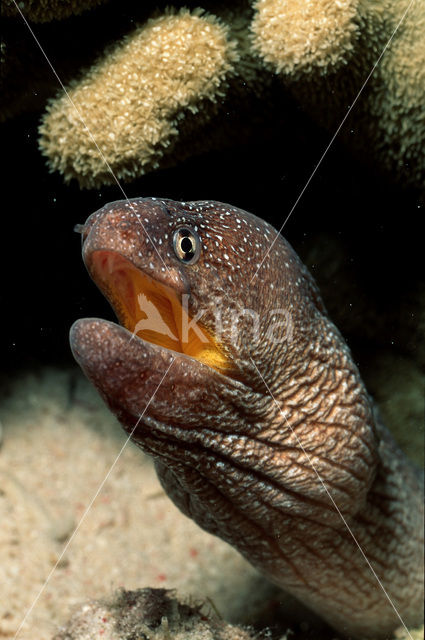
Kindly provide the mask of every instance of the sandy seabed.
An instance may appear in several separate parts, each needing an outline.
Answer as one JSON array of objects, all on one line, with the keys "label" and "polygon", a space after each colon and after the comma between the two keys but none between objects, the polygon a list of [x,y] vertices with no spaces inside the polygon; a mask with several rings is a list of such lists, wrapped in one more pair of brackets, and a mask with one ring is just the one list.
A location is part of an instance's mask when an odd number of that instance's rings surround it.
[{"label": "sandy seabed", "polygon": [[[4,383],[1,407],[0,494],[0,638],[11,639],[17,636],[21,640],[49,640],[81,604],[90,599],[108,597],[117,588],[135,589],[144,587],[175,588],[180,593],[209,599],[225,620],[242,624],[258,621],[264,614],[265,604],[276,600],[276,591],[230,546],[205,532],[178,511],[161,488],[150,459],[131,443],[127,443],[124,432],[78,369],[45,368],[35,373],[25,373]],[[320,638],[336,638],[335,634],[320,634]],[[283,594],[278,603],[286,605]],[[423,638],[423,630],[415,638]],[[297,634],[289,638],[305,637]]]},{"label": "sandy seabed", "polygon": [[[48,582],[28,616],[18,636],[21,640],[49,640],[75,607],[88,599],[109,596],[113,590],[121,586],[131,589],[146,587],[177,588],[180,592],[210,597],[223,617],[230,619],[246,619],[246,608],[259,603],[268,586],[239,554],[222,541],[204,532],[173,505],[160,486],[151,460],[130,442],[116,459],[126,441],[124,431],[79,371],[47,369],[35,374],[28,374],[11,384],[2,403],[1,416],[3,431],[0,455],[0,638],[12,638],[48,578]],[[109,470],[109,475],[82,522],[83,517]]]}]

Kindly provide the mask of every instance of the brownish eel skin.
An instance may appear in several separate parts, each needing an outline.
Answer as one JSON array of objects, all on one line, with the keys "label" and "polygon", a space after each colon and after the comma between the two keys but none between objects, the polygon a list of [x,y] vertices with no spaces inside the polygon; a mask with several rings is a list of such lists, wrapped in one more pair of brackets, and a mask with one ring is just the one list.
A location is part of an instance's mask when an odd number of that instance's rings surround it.
[{"label": "brownish eel skin", "polygon": [[80,319],[71,328],[71,346],[76,359],[134,441],[153,458],[162,486],[176,505],[203,528],[230,543],[268,578],[301,600],[341,632],[353,638],[387,638],[399,624],[418,625],[423,620],[423,486],[413,464],[407,460],[377,416],[346,343],[328,316],[314,281],[288,243],[267,222],[230,205],[209,201],[182,203],[164,199],[140,198],[110,203],[92,215],[82,227],[84,260],[90,273],[115,310],[121,325],[99,319]]}]

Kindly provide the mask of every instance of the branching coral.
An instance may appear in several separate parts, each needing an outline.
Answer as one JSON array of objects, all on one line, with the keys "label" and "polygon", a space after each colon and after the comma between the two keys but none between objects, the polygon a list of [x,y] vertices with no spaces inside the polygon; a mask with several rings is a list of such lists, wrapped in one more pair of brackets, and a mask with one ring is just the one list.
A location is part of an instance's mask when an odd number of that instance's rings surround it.
[{"label": "branching coral", "polygon": [[[49,103],[40,131],[40,147],[52,170],[59,170],[67,181],[75,177],[81,186],[96,187],[113,181],[105,160],[119,179],[130,180],[154,169],[179,162],[185,157],[214,148],[224,148],[235,130],[243,137],[249,128],[251,136],[260,122],[289,129],[291,125],[285,110],[281,113],[273,106],[286,100],[290,91],[305,112],[333,135],[353,105],[349,118],[337,135],[362,158],[398,182],[419,186],[425,181],[425,42],[425,4],[417,0],[258,0],[237,4],[225,9],[217,3],[218,18],[199,10],[170,10],[146,21],[142,16],[140,27],[122,38],[121,34],[87,71],[81,72],[68,86],[69,94],[85,121],[87,129],[66,96],[60,95]],[[257,104],[260,99],[263,107],[251,118],[228,119],[229,112],[242,112],[247,104]],[[32,1],[27,10],[41,11],[45,5]],[[100,156],[88,129],[105,157]],[[55,5],[51,5],[55,17],[60,17]],[[258,136],[264,135],[260,126]]]},{"label": "branching coral", "polygon": [[298,0],[293,1],[271,0],[259,0],[256,5],[256,12],[251,27],[254,38],[254,45],[263,59],[279,73],[288,75],[299,80],[306,74],[315,74],[324,75],[347,63],[354,49],[353,43],[358,36],[358,28],[354,21],[357,2],[353,0]]},{"label": "branching coral", "polygon": [[67,181],[76,176],[84,186],[96,186],[113,180],[106,163],[119,179],[127,179],[158,167],[164,152],[178,135],[178,124],[188,113],[198,113],[199,119],[207,119],[216,108],[216,102],[222,95],[226,80],[238,59],[234,42],[228,40],[228,29],[214,17],[197,10],[190,12],[184,9],[177,13],[171,12],[151,20],[129,35],[117,46],[111,49],[79,80],[72,82],[67,95],[62,94],[48,106],[48,113],[41,128],[40,148],[49,158],[51,169],[59,169]]},{"label": "branching coral", "polygon": [[[419,1],[401,0],[394,2],[390,0],[258,0],[252,25],[253,45],[265,62],[292,90],[305,109],[322,124],[333,130],[337,128],[354,100],[359,97],[349,124],[340,132],[351,147],[360,151],[400,181],[420,185],[425,181],[425,38],[425,5]],[[367,80],[365,91],[361,90]]]}]

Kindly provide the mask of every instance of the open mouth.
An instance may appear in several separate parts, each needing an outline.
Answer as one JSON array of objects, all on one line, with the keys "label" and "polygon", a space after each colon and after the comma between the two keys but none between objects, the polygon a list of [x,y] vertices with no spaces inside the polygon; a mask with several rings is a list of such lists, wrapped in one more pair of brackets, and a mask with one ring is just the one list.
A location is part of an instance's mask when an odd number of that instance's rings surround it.
[{"label": "open mouth", "polygon": [[120,323],[134,335],[145,341],[192,357],[226,375],[231,375],[232,364],[218,343],[206,328],[194,323],[174,289],[161,283],[145,274],[117,252],[109,250],[95,250],[90,257],[90,271],[94,280],[112,305]]}]

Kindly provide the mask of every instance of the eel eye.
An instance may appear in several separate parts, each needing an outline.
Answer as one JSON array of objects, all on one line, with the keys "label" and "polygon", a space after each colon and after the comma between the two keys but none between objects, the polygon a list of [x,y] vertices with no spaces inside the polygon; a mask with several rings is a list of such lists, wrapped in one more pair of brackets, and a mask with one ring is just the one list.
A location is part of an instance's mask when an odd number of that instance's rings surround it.
[{"label": "eel eye", "polygon": [[173,248],[178,259],[185,264],[194,264],[199,258],[201,245],[200,240],[196,232],[186,227],[181,227],[175,231],[173,238]]}]

